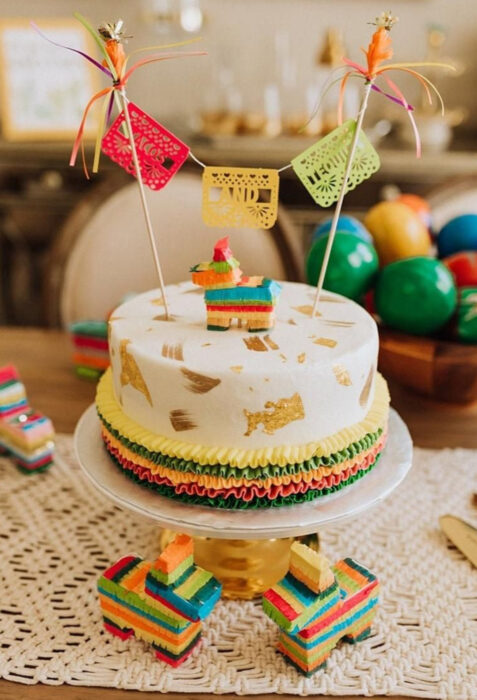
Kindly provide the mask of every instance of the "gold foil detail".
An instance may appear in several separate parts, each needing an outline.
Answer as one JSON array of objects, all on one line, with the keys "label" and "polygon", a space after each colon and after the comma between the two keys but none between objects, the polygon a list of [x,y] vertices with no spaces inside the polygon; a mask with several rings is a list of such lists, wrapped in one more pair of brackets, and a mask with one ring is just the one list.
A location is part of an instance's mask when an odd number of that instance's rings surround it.
[{"label": "gold foil detail", "polygon": [[295,326],[297,325],[295,321],[293,319],[289,319],[287,323],[291,325],[295,325]]},{"label": "gold foil detail", "polygon": [[301,364],[302,364],[305,362],[306,358],[306,354],[304,351],[297,356],[297,362]]},{"label": "gold foil detail", "polygon": [[209,376],[194,372],[184,367],[180,369],[182,373],[189,381],[191,383],[185,387],[193,393],[202,394],[207,393],[221,383],[221,379],[214,378]]},{"label": "gold foil detail", "polygon": [[325,320],[324,318],[323,323],[326,325],[336,327],[341,327],[345,328],[352,327],[356,323],[351,321],[331,320]]},{"label": "gold foil detail", "polygon": [[208,343],[204,343],[200,346],[202,347],[206,347],[211,346],[211,343],[207,342]]},{"label": "gold foil detail", "polygon": [[120,343],[120,357],[121,367],[120,382],[122,387],[130,384],[138,391],[144,395],[151,406],[152,406],[152,400],[148,388],[138,365],[134,357],[127,351],[127,346],[131,343],[130,339],[123,339]]},{"label": "gold foil detail", "polygon": [[262,432],[272,435],[278,430],[297,420],[301,420],[305,418],[305,413],[303,403],[300,395],[297,393],[288,398],[282,398],[275,402],[269,401],[265,403],[263,411],[253,412],[244,409],[244,414],[247,420],[247,430],[244,435],[249,437],[262,423],[263,427]]},{"label": "gold foil detail", "polygon": [[164,301],[165,300],[161,297],[162,298],[156,298],[151,300],[151,304],[158,306],[165,306]]},{"label": "gold foil detail", "polygon": [[183,361],[183,348],[182,344],[170,345],[168,343],[164,343],[162,347],[162,356],[166,358],[178,361]]},{"label": "gold foil detail", "polygon": [[281,354],[279,355],[283,363],[287,362],[287,358],[283,353],[279,353]]},{"label": "gold foil detail", "polygon": [[264,340],[267,345],[268,345],[270,349],[274,350],[278,350],[280,348],[279,347],[271,338],[268,334],[264,336]]},{"label": "gold foil detail", "polygon": [[244,337],[243,340],[248,350],[264,352],[268,351],[268,348],[263,341],[259,336],[252,336],[250,337]]},{"label": "gold foil detail", "polygon": [[370,368],[369,372],[362,390],[360,394],[359,401],[361,408],[365,409],[368,401],[375,373],[375,368],[373,364]]},{"label": "gold foil detail", "polygon": [[333,339],[324,337],[319,337],[321,338],[317,338],[312,342],[315,344],[333,348],[337,345],[337,341]]},{"label": "gold foil detail", "polygon": [[[291,307],[295,310],[304,315],[309,316],[311,317],[313,312],[313,306],[311,305],[299,305],[301,306]],[[322,315],[319,311],[315,312],[315,317],[318,317]]]},{"label": "gold foil detail", "polygon": [[242,365],[238,365],[236,366],[232,366],[231,365],[230,370],[236,373],[238,373],[242,372],[243,368],[243,366]]},{"label": "gold foil detail", "polygon": [[166,318],[166,313],[155,316],[154,316],[152,320],[159,321],[163,321],[172,322],[176,321],[176,317],[169,314]]},{"label": "gold foil detail", "polygon": [[185,410],[180,409],[177,409],[170,411],[169,416],[170,421],[173,428],[176,432],[180,432],[190,430],[195,428],[198,426],[189,418],[189,412]]},{"label": "gold foil detail", "polygon": [[333,371],[338,382],[340,384],[344,386],[351,386],[352,382],[348,371],[343,365],[339,364],[333,364]]}]

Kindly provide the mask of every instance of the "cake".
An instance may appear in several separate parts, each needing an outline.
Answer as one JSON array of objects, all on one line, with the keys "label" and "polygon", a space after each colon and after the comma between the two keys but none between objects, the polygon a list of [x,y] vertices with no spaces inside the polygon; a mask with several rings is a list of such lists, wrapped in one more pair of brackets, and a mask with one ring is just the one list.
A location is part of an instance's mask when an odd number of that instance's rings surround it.
[{"label": "cake", "polygon": [[280,628],[278,651],[304,675],[310,676],[318,670],[325,667],[330,653],[340,640],[356,643],[369,636],[378,603],[379,585],[375,575],[351,558],[341,560],[331,567],[323,555],[295,541],[291,548],[289,570],[285,577],[263,594],[263,610]]},{"label": "cake", "polygon": [[29,404],[25,387],[20,378],[18,371],[14,365],[7,365],[0,368],[0,455],[5,454],[12,458],[18,469],[24,473],[29,474],[45,471],[51,466],[54,456],[54,429],[50,419],[32,408]]},{"label": "cake", "polygon": [[105,630],[124,640],[133,635],[151,644],[157,657],[174,667],[179,666],[192,652],[201,639],[201,623],[211,612],[221,593],[221,584],[208,572],[194,564],[193,541],[188,535],[178,534],[173,542],[168,545],[154,563],[133,555],[123,557],[105,571],[98,580],[98,592]]},{"label": "cake", "polygon": [[[234,509],[284,506],[311,500],[346,487],[369,472],[378,461],[386,441],[389,398],[385,381],[377,372],[378,335],[375,320],[360,306],[347,298],[324,291],[317,315],[311,318],[315,289],[304,284],[283,282],[274,321],[262,332],[221,321],[223,333],[207,329],[203,290],[188,282],[167,287],[167,300],[173,316],[166,318],[161,294],[156,290],[141,294],[116,309],[109,320],[110,367],[99,382],[96,401],[105,448],[115,464],[128,478],[158,493],[188,503]],[[253,278],[252,285],[267,286]]]}]

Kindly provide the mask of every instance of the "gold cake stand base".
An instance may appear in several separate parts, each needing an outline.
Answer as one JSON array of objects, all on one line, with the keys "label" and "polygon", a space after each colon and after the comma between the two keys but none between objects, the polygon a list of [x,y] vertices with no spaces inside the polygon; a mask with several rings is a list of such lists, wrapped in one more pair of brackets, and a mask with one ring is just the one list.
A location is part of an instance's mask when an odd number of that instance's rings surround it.
[{"label": "gold cake stand base", "polygon": [[[284,577],[289,567],[290,548],[294,541],[298,540],[317,550],[319,546],[318,535],[314,534],[301,537],[293,537],[277,539],[253,540],[233,539],[231,540],[194,536],[194,557],[197,565],[212,573],[223,585],[222,597],[248,600],[258,596]],[[159,543],[161,550],[175,537],[176,533],[168,529],[163,529],[160,534]]]}]

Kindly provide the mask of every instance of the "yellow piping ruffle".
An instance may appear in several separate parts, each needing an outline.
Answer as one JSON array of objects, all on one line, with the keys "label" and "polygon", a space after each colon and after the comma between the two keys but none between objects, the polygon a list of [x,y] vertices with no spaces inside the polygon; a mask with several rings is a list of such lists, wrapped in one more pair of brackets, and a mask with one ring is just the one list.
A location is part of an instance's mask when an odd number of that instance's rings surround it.
[{"label": "yellow piping ruffle", "polygon": [[369,433],[374,433],[386,425],[389,408],[389,394],[386,382],[380,374],[376,372],[375,394],[371,408],[363,420],[328,437],[301,445],[289,445],[251,449],[210,446],[184,442],[153,433],[125,415],[114,394],[111,371],[109,368],[98,383],[96,398],[97,409],[103,418],[121,435],[152,452],[158,452],[171,457],[194,461],[200,465],[229,464],[238,468],[255,467],[264,467],[269,464],[284,465],[301,462],[316,457],[328,456],[343,449],[352,443],[360,440]]}]

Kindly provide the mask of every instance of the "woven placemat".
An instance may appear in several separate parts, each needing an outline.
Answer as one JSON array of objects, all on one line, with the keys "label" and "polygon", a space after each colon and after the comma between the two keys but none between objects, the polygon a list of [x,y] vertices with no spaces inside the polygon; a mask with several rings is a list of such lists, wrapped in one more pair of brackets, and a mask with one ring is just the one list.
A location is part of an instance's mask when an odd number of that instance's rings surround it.
[{"label": "woven placemat", "polygon": [[437,528],[437,517],[448,511],[475,522],[477,514],[470,501],[471,490],[477,488],[477,450],[415,450],[415,465],[403,484],[387,501],[355,520],[327,528],[321,533],[324,550],[331,560],[352,555],[378,575],[382,587],[381,602],[371,637],[356,646],[343,644],[332,653],[326,670],[307,680],[286,663],[274,650],[278,630],[262,612],[259,602],[220,602],[204,626],[203,642],[183,665],[175,670],[156,659],[143,643],[133,639],[124,643],[104,632],[95,589],[97,576],[121,555],[133,551],[147,557],[157,556],[158,528],[151,522],[115,507],[85,481],[72,453],[72,438],[60,435],[58,442],[60,461],[44,474],[23,476],[8,459],[0,459],[1,522],[0,527],[0,677],[16,682],[100,686],[167,692],[260,694],[271,693],[349,695],[407,695],[415,697],[472,700],[477,699],[477,571],[451,546]]}]

